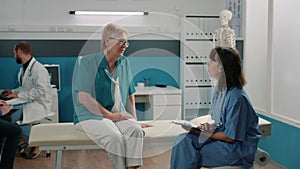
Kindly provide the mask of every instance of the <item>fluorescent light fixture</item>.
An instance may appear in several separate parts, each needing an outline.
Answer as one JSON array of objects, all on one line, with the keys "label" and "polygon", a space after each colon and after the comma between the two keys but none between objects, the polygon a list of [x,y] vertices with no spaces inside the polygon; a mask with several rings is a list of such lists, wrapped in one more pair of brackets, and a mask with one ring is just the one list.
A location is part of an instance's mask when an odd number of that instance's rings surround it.
[{"label": "fluorescent light fixture", "polygon": [[141,15],[148,15],[148,12],[121,12],[105,11],[83,11],[77,10],[79,11],[70,11],[69,14],[76,15],[98,15],[115,16],[124,16]]}]

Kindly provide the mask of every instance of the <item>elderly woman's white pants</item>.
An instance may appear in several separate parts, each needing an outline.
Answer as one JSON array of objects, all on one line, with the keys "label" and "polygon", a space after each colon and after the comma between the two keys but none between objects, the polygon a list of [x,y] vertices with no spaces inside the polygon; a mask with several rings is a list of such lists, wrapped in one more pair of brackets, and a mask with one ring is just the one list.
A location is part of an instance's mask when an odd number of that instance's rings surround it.
[{"label": "elderly woman's white pants", "polygon": [[137,166],[142,166],[142,160],[143,138],[143,131],[140,124],[130,120],[126,120],[120,121],[115,123],[108,119],[104,118],[103,120],[87,120],[77,123],[76,127],[86,132],[89,137],[98,145],[105,149],[107,153],[108,158],[110,161],[114,169],[125,169],[126,167]]}]

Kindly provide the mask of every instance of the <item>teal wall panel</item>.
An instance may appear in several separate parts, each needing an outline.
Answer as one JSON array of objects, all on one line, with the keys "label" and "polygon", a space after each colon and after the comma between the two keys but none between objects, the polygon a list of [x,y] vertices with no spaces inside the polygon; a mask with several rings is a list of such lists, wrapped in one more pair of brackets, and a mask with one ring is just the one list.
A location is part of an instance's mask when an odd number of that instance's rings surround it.
[{"label": "teal wall panel", "polygon": [[[151,85],[160,84],[165,84],[174,86],[179,88],[179,57],[175,56],[156,56],[154,62],[153,58],[144,56],[138,57],[129,57],[131,64],[135,83],[142,81],[144,77],[151,78]],[[43,64],[56,64],[60,65],[60,73],[61,89],[58,93],[59,103],[59,122],[68,122],[73,121],[73,115],[74,111],[72,99],[72,78],[74,66],[76,61],[77,57],[37,57],[35,58]],[[15,60],[12,56],[10,57],[0,57],[0,74],[3,80],[0,83],[0,89],[12,89],[17,87],[17,73],[21,65],[15,64]]]},{"label": "teal wall panel", "polygon": [[271,136],[267,136],[265,140],[260,140],[259,145],[260,148],[264,150],[270,154],[270,158],[280,164],[288,168],[289,169],[299,169],[300,167],[300,147],[299,149],[298,145],[300,142],[300,128],[295,127],[271,118],[264,116],[261,115],[261,117],[271,122],[272,124],[272,131]]}]

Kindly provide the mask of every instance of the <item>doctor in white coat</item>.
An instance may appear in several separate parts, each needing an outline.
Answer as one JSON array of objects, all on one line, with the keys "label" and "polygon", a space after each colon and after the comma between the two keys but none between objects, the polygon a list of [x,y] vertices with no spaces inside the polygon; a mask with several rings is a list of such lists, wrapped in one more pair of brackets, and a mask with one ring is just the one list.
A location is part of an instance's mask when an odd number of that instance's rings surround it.
[{"label": "doctor in white coat", "polygon": [[[51,89],[50,80],[48,72],[41,63],[38,62],[35,58],[31,56],[31,47],[29,43],[25,42],[18,42],[14,47],[14,57],[17,63],[23,65],[20,69],[18,75],[19,87],[15,89],[11,90],[4,90],[2,93],[6,95],[9,98],[20,98],[28,101],[29,103],[23,105],[21,109],[17,110],[12,116],[12,122],[18,120],[18,124],[21,124],[22,133],[25,144],[28,143],[29,136],[31,125],[32,123],[43,119],[51,113],[50,110],[52,104],[53,90]],[[37,157],[39,155],[40,151],[38,147],[34,147],[30,150],[29,154],[25,154],[21,145],[20,150],[22,156],[28,159],[32,159]]]}]

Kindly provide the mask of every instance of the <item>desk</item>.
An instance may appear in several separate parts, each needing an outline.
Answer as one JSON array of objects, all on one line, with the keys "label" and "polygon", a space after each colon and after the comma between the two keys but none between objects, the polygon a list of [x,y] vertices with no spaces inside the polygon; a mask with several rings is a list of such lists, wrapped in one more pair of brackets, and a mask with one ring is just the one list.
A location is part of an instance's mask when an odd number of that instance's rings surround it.
[{"label": "desk", "polygon": [[[39,123],[58,123],[59,121],[58,103],[58,95],[57,90],[56,88],[52,88],[51,91],[53,95],[52,100],[52,104],[50,108],[50,111],[44,119],[40,120],[39,119]],[[1,94],[3,90],[0,89],[0,92]]]},{"label": "desk", "polygon": [[170,86],[163,88],[151,86],[149,87],[136,87],[135,99],[136,103],[145,103],[145,120],[181,120],[181,90],[177,88]]},{"label": "desk", "polygon": [[57,91],[58,92],[56,88],[52,88],[52,93],[53,95],[52,100],[52,104],[50,108],[50,112],[45,119],[41,120],[40,123],[58,123],[59,121],[59,112],[58,105],[59,107],[58,99],[58,95]]}]

